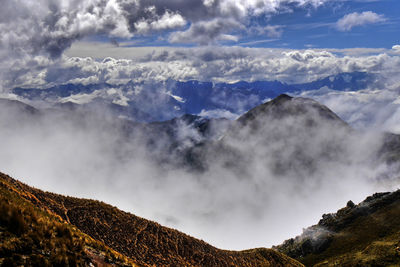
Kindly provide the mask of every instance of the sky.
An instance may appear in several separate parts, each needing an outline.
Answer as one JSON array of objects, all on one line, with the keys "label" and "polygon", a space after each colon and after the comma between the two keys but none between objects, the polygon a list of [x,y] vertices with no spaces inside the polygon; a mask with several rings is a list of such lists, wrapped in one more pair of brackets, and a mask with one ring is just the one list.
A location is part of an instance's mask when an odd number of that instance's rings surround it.
[{"label": "sky", "polygon": [[[30,184],[46,190],[82,197],[89,197],[102,200],[139,215],[179,229],[219,247],[230,249],[244,249],[257,246],[270,246],[301,233],[301,229],[317,222],[323,213],[335,211],[351,198],[356,202],[379,189],[364,179],[387,171],[386,166],[358,165],[357,159],[364,163],[363,147],[375,146],[376,132],[388,131],[400,133],[400,2],[395,0],[165,0],[2,0],[0,14],[0,98],[14,99],[38,106],[11,92],[16,87],[43,89],[62,84],[110,84],[115,90],[79,96],[85,99],[91,99],[100,94],[123,99],[125,93],[117,86],[132,81],[143,85],[140,90],[159,87],[160,97],[169,93],[164,81],[183,81],[194,80],[216,82],[275,80],[290,84],[305,83],[346,72],[367,72],[376,78],[364,89],[357,91],[336,91],[324,87],[295,95],[314,99],[326,105],[352,126],[367,131],[366,143],[355,142],[357,149],[346,154],[346,162],[323,169],[306,184],[295,184],[289,178],[283,186],[273,175],[263,176],[267,171],[261,162],[254,160],[253,182],[244,183],[240,176],[213,164],[215,172],[201,176],[172,169],[167,173],[153,166],[147,158],[142,158],[141,140],[134,140],[119,150],[121,132],[111,127],[113,122],[84,117],[76,120],[55,116],[37,123],[32,121],[22,123],[23,119],[6,112],[0,114],[0,169]],[[324,142],[332,131],[329,127],[318,134]],[[262,205],[269,198],[279,200],[277,205]],[[260,150],[261,158],[271,160],[267,152]],[[379,190],[392,190],[395,186],[380,186]],[[135,156],[122,161],[120,156],[126,154]],[[304,149],[314,155],[313,145]],[[337,183],[337,171],[344,183]],[[327,177],[320,185],[317,177]]]},{"label": "sky", "polygon": [[1,91],[6,93],[15,87],[48,87],[55,84],[72,83],[124,83],[130,80],[201,80],[205,81],[276,80],[291,83],[310,81],[342,72],[361,71],[378,71],[389,66],[394,68],[400,52],[399,42],[400,22],[397,15],[400,3],[394,0],[357,0],[353,1],[339,0],[251,0],[247,1],[219,0],[168,0],[164,1],[144,0],[92,0],[78,1],[70,0],[56,1],[52,0],[24,1],[4,0],[0,15],[0,59],[4,64],[0,67]]},{"label": "sky", "polygon": [[[221,1],[219,7],[221,14],[212,18],[207,17],[190,19],[190,15],[182,17],[183,21],[171,18],[171,22],[161,21],[167,25],[171,25],[171,29],[164,33],[159,31],[152,34],[148,28],[145,32],[139,30],[139,34],[131,39],[129,46],[192,46],[208,44],[217,44],[227,46],[258,47],[302,49],[307,48],[352,48],[356,47],[379,48],[391,48],[398,40],[400,21],[397,14],[400,7],[400,2],[393,0],[374,1],[364,0],[357,1]],[[93,38],[93,40],[107,41],[108,38]],[[115,37],[115,41],[125,41]],[[173,22],[174,20],[176,28],[172,28]],[[181,14],[187,13],[183,10]]]}]

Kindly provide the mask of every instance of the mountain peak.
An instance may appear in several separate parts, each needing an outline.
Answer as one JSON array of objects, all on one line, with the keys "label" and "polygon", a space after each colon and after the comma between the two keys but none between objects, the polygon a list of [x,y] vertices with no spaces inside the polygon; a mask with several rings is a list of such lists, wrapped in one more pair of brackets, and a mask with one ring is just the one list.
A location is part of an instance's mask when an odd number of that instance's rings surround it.
[{"label": "mountain peak", "polygon": [[294,98],[286,94],[282,94],[280,95],[271,101],[274,101],[275,103],[279,103],[288,101]]},{"label": "mountain peak", "polygon": [[237,119],[238,124],[243,126],[251,124],[257,120],[258,124],[261,120],[264,124],[266,121],[280,119],[292,116],[293,117],[297,117],[304,116],[309,118],[309,120],[328,120],[337,122],[343,125],[347,125],[344,121],[339,118],[335,113],[325,106],[312,99],[299,97],[292,97],[286,94],[282,94],[274,99],[258,106],[252,109]]}]

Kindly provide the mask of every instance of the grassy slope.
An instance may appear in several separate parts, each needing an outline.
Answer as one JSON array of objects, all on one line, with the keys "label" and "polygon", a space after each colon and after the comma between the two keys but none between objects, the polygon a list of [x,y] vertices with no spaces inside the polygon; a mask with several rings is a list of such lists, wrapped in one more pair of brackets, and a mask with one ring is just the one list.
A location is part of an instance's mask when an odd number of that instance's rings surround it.
[{"label": "grassy slope", "polygon": [[315,265],[318,266],[400,266],[400,202],[398,201],[385,207],[370,215],[360,217],[335,235],[331,244],[327,250],[318,255],[308,255],[302,261],[307,266]]},{"label": "grassy slope", "polygon": [[62,221],[59,217],[49,213],[35,206],[24,198],[35,198],[25,193],[18,190],[1,177],[0,183],[0,266],[86,266],[91,263],[97,266],[108,266],[112,265],[125,266],[135,266],[133,261],[83,233],[75,227]]},{"label": "grassy slope", "polygon": [[119,210],[102,202],[68,197],[42,191],[23,184],[5,175],[0,174],[1,184],[9,190],[15,191],[17,196],[27,200],[43,210],[47,210],[49,214],[56,216],[63,222],[68,222],[71,229],[76,229],[72,225],[93,238],[102,242],[120,253],[129,257],[140,266],[265,266],[303,266],[300,263],[278,252],[268,249],[262,248],[243,251],[228,251],[217,249],[206,243],[175,230],[164,227],[158,224]]},{"label": "grassy slope", "polygon": [[377,194],[356,206],[343,208],[331,216],[327,216],[317,225],[309,228],[310,231],[323,229],[327,232],[321,235],[322,239],[329,240],[322,249],[311,249],[310,243],[309,239],[303,236],[290,241],[277,248],[282,252],[292,255],[307,266],[400,266],[400,190],[389,194]]}]

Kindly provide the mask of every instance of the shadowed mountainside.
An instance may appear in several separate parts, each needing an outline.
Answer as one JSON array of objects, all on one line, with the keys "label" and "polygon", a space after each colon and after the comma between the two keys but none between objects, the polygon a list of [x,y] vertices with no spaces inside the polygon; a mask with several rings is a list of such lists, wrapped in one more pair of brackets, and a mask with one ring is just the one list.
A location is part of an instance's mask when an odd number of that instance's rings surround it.
[{"label": "shadowed mountainside", "polygon": [[295,179],[306,178],[313,174],[326,163],[344,161],[343,155],[349,156],[347,144],[350,138],[357,139],[357,133],[333,112],[325,106],[311,99],[303,98],[294,98],[284,94],[250,110],[231,123],[224,136],[217,141],[196,147],[192,151],[191,158],[198,159],[196,164],[206,169],[210,165],[223,160],[222,166],[231,167],[242,173],[246,170],[254,163],[261,163],[276,175],[297,177]]},{"label": "shadowed mountainside", "polygon": [[303,266],[299,263],[280,253],[270,249],[261,248],[242,251],[227,251],[218,249],[204,242],[174,230],[125,212],[99,201],[69,197],[46,192],[30,187],[4,174],[0,174],[2,194],[6,191],[11,191],[19,198],[32,203],[35,207],[47,212],[51,216],[57,216],[61,222],[66,222],[69,228],[74,226],[84,233],[127,256],[140,266],[271,266]]}]

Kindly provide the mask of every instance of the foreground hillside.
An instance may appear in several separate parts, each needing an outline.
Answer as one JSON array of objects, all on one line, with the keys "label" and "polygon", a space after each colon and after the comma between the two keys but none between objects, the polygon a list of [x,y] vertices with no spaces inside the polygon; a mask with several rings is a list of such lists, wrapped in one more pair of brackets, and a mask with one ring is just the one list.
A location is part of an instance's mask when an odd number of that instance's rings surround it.
[{"label": "foreground hillside", "polygon": [[339,210],[334,214],[324,214],[318,224],[304,230],[302,235],[286,241],[281,245],[276,247],[276,249],[302,262],[307,266],[400,266],[400,190],[392,193],[377,193],[365,199],[364,201],[357,205],[349,201],[346,207]]},{"label": "foreground hillside", "polygon": [[92,258],[101,260],[103,263],[107,261],[119,266],[126,264],[131,265],[135,262],[140,266],[288,266],[303,266],[300,263],[274,250],[262,248],[237,252],[220,250],[200,240],[191,237],[175,230],[164,227],[158,224],[121,211],[114,207],[98,201],[74,198],[41,191],[23,184],[6,175],[0,173],[1,208],[8,211],[2,213],[0,238],[2,244],[0,257],[3,263],[17,259],[22,262],[18,264],[33,265],[33,261],[40,260],[39,267],[44,262],[51,264],[54,260],[61,266],[87,265],[91,262],[97,264]]},{"label": "foreground hillside", "polygon": [[104,266],[110,265],[127,266],[136,266],[132,260],[125,256],[109,248],[102,242],[97,241],[85,234],[75,227],[60,219],[59,216],[44,210],[34,205],[35,196],[26,191],[22,191],[13,185],[14,181],[0,173],[0,266],[85,266],[89,265]]}]

